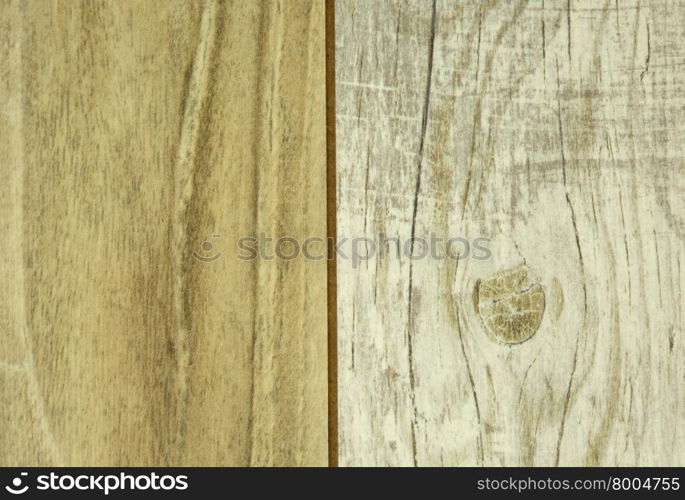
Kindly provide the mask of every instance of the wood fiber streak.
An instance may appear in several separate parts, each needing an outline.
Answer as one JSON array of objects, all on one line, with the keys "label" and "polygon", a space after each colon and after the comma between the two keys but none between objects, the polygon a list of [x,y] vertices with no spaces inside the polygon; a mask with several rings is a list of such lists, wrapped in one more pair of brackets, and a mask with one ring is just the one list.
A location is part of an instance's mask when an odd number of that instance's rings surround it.
[{"label": "wood fiber streak", "polygon": [[325,12],[323,3],[315,0],[233,1],[119,1],[115,2],[14,0],[1,5],[2,40],[0,166],[3,178],[0,229],[2,294],[0,298],[0,465],[75,466],[256,465],[325,465],[327,461],[327,393],[326,262],[237,260],[236,241],[259,233],[302,237],[326,234]]},{"label": "wood fiber streak", "polygon": [[[685,466],[685,360],[684,323],[685,253],[685,3],[681,0],[555,1],[339,0],[336,5],[338,236],[374,238],[387,255],[359,262],[340,258],[338,264],[339,435],[341,465],[526,465]],[[380,238],[430,237],[432,231],[439,237],[489,238],[490,260],[472,244],[470,257],[459,260],[397,257],[395,243]]]}]

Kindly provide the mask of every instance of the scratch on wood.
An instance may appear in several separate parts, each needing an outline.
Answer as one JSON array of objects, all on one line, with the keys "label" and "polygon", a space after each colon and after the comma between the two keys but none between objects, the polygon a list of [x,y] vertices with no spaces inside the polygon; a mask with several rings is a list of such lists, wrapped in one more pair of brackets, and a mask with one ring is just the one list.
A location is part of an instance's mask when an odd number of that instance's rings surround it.
[{"label": "scratch on wood", "polygon": [[[571,219],[582,279],[583,305],[583,326],[587,327],[587,293],[583,257],[577,225],[575,211],[570,198],[566,172],[566,164],[564,139],[562,122],[561,89],[559,73],[559,63],[556,59],[557,85],[557,112],[560,147],[560,152],[562,168],[562,178],[564,189],[564,195]],[[572,366],[563,406],[562,418],[556,448],[556,457],[555,462],[558,467],[560,462],[561,446],[563,440],[568,412],[570,407],[571,391],[577,366],[579,345],[581,332],[579,332],[576,337]]]},{"label": "scratch on wood", "polygon": [[[418,162],[412,214],[410,250],[410,255],[413,255],[419,198],[420,195],[426,133],[430,106],[430,102],[436,29],[437,7],[437,0],[433,0],[432,7],[430,33],[428,48],[428,58],[426,82],[422,121],[418,154]],[[410,257],[408,287],[408,319],[407,330],[408,358],[410,385],[413,409],[412,429],[413,457],[414,465],[418,465],[416,449],[416,436],[417,410],[415,402],[415,376],[414,372],[412,328],[413,328],[412,309],[413,277],[413,261]]]},{"label": "scratch on wood", "polygon": [[647,38],[647,53],[645,63],[645,67],[640,76],[640,79],[642,82],[649,69],[651,53],[650,30],[649,23],[646,24]]},{"label": "scratch on wood", "polygon": [[566,8],[567,14],[567,50],[569,61],[573,60],[572,59],[571,50],[571,41],[572,37],[571,26],[571,0],[567,0],[567,10]]}]

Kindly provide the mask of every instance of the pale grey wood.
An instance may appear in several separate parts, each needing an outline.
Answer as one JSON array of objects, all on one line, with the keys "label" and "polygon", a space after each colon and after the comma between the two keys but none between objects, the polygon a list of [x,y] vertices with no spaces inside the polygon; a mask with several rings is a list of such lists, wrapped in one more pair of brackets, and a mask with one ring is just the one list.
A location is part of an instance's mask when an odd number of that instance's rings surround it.
[{"label": "pale grey wood", "polygon": [[[336,7],[338,230],[340,237],[417,236],[488,236],[493,255],[489,261],[375,258],[354,269],[349,260],[338,259],[340,464],[345,465],[685,465],[685,354],[682,311],[685,276],[681,262],[685,245],[684,176],[685,1],[679,0],[597,2],[591,1],[458,2],[443,0],[337,0]],[[531,337],[516,345],[488,331],[478,312],[476,284],[525,265],[531,284],[542,287],[545,310]],[[504,298],[520,316],[527,306],[518,303],[522,286]]]}]

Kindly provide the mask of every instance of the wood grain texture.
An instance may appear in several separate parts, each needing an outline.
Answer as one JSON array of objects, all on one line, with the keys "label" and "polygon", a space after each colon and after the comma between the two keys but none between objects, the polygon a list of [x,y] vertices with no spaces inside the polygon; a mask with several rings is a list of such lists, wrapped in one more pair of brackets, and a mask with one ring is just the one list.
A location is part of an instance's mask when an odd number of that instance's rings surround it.
[{"label": "wood grain texture", "polygon": [[[0,270],[4,291],[0,300],[0,465],[325,465],[327,461],[326,262],[240,261],[235,258],[237,238],[259,234],[305,236],[326,234],[326,203],[324,5],[317,0],[231,1],[118,1],[114,2],[15,0],[1,4],[2,39],[0,164],[3,179],[0,221],[3,261]],[[210,263],[193,258],[193,251],[203,256],[223,255]],[[214,243],[212,252],[201,246],[206,239]]]},{"label": "wood grain texture", "polygon": [[[555,1],[339,0],[336,4],[338,231],[341,237],[427,237],[431,231],[441,236],[489,237],[491,260],[375,258],[354,269],[347,260],[338,261],[340,456],[341,465],[685,465],[685,344],[684,340],[685,150],[685,3],[681,0]],[[525,279],[514,270],[526,268]]]}]

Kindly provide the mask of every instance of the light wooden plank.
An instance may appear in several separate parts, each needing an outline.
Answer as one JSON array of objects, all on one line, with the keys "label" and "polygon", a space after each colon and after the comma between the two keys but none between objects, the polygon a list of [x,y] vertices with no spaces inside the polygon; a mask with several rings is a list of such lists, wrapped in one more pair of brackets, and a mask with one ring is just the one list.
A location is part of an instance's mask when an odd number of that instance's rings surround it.
[{"label": "light wooden plank", "polygon": [[[327,459],[326,262],[237,260],[236,240],[260,233],[300,237],[326,234],[324,4],[317,0],[290,0],[263,2],[173,1],[57,2],[17,1],[2,2],[2,132],[1,278],[5,291],[0,300],[0,465],[326,465]],[[194,257],[204,257],[223,256],[208,263]]]},{"label": "light wooden plank", "polygon": [[684,465],[685,457],[685,345],[683,341],[685,272],[681,263],[685,242],[685,125],[685,3],[681,0],[597,2],[588,0],[491,2],[432,0],[339,0],[336,4],[338,223],[339,237],[422,236],[490,238],[491,259],[409,259],[405,256],[371,259],[354,268],[350,260],[338,260],[340,459],[342,465]]}]

